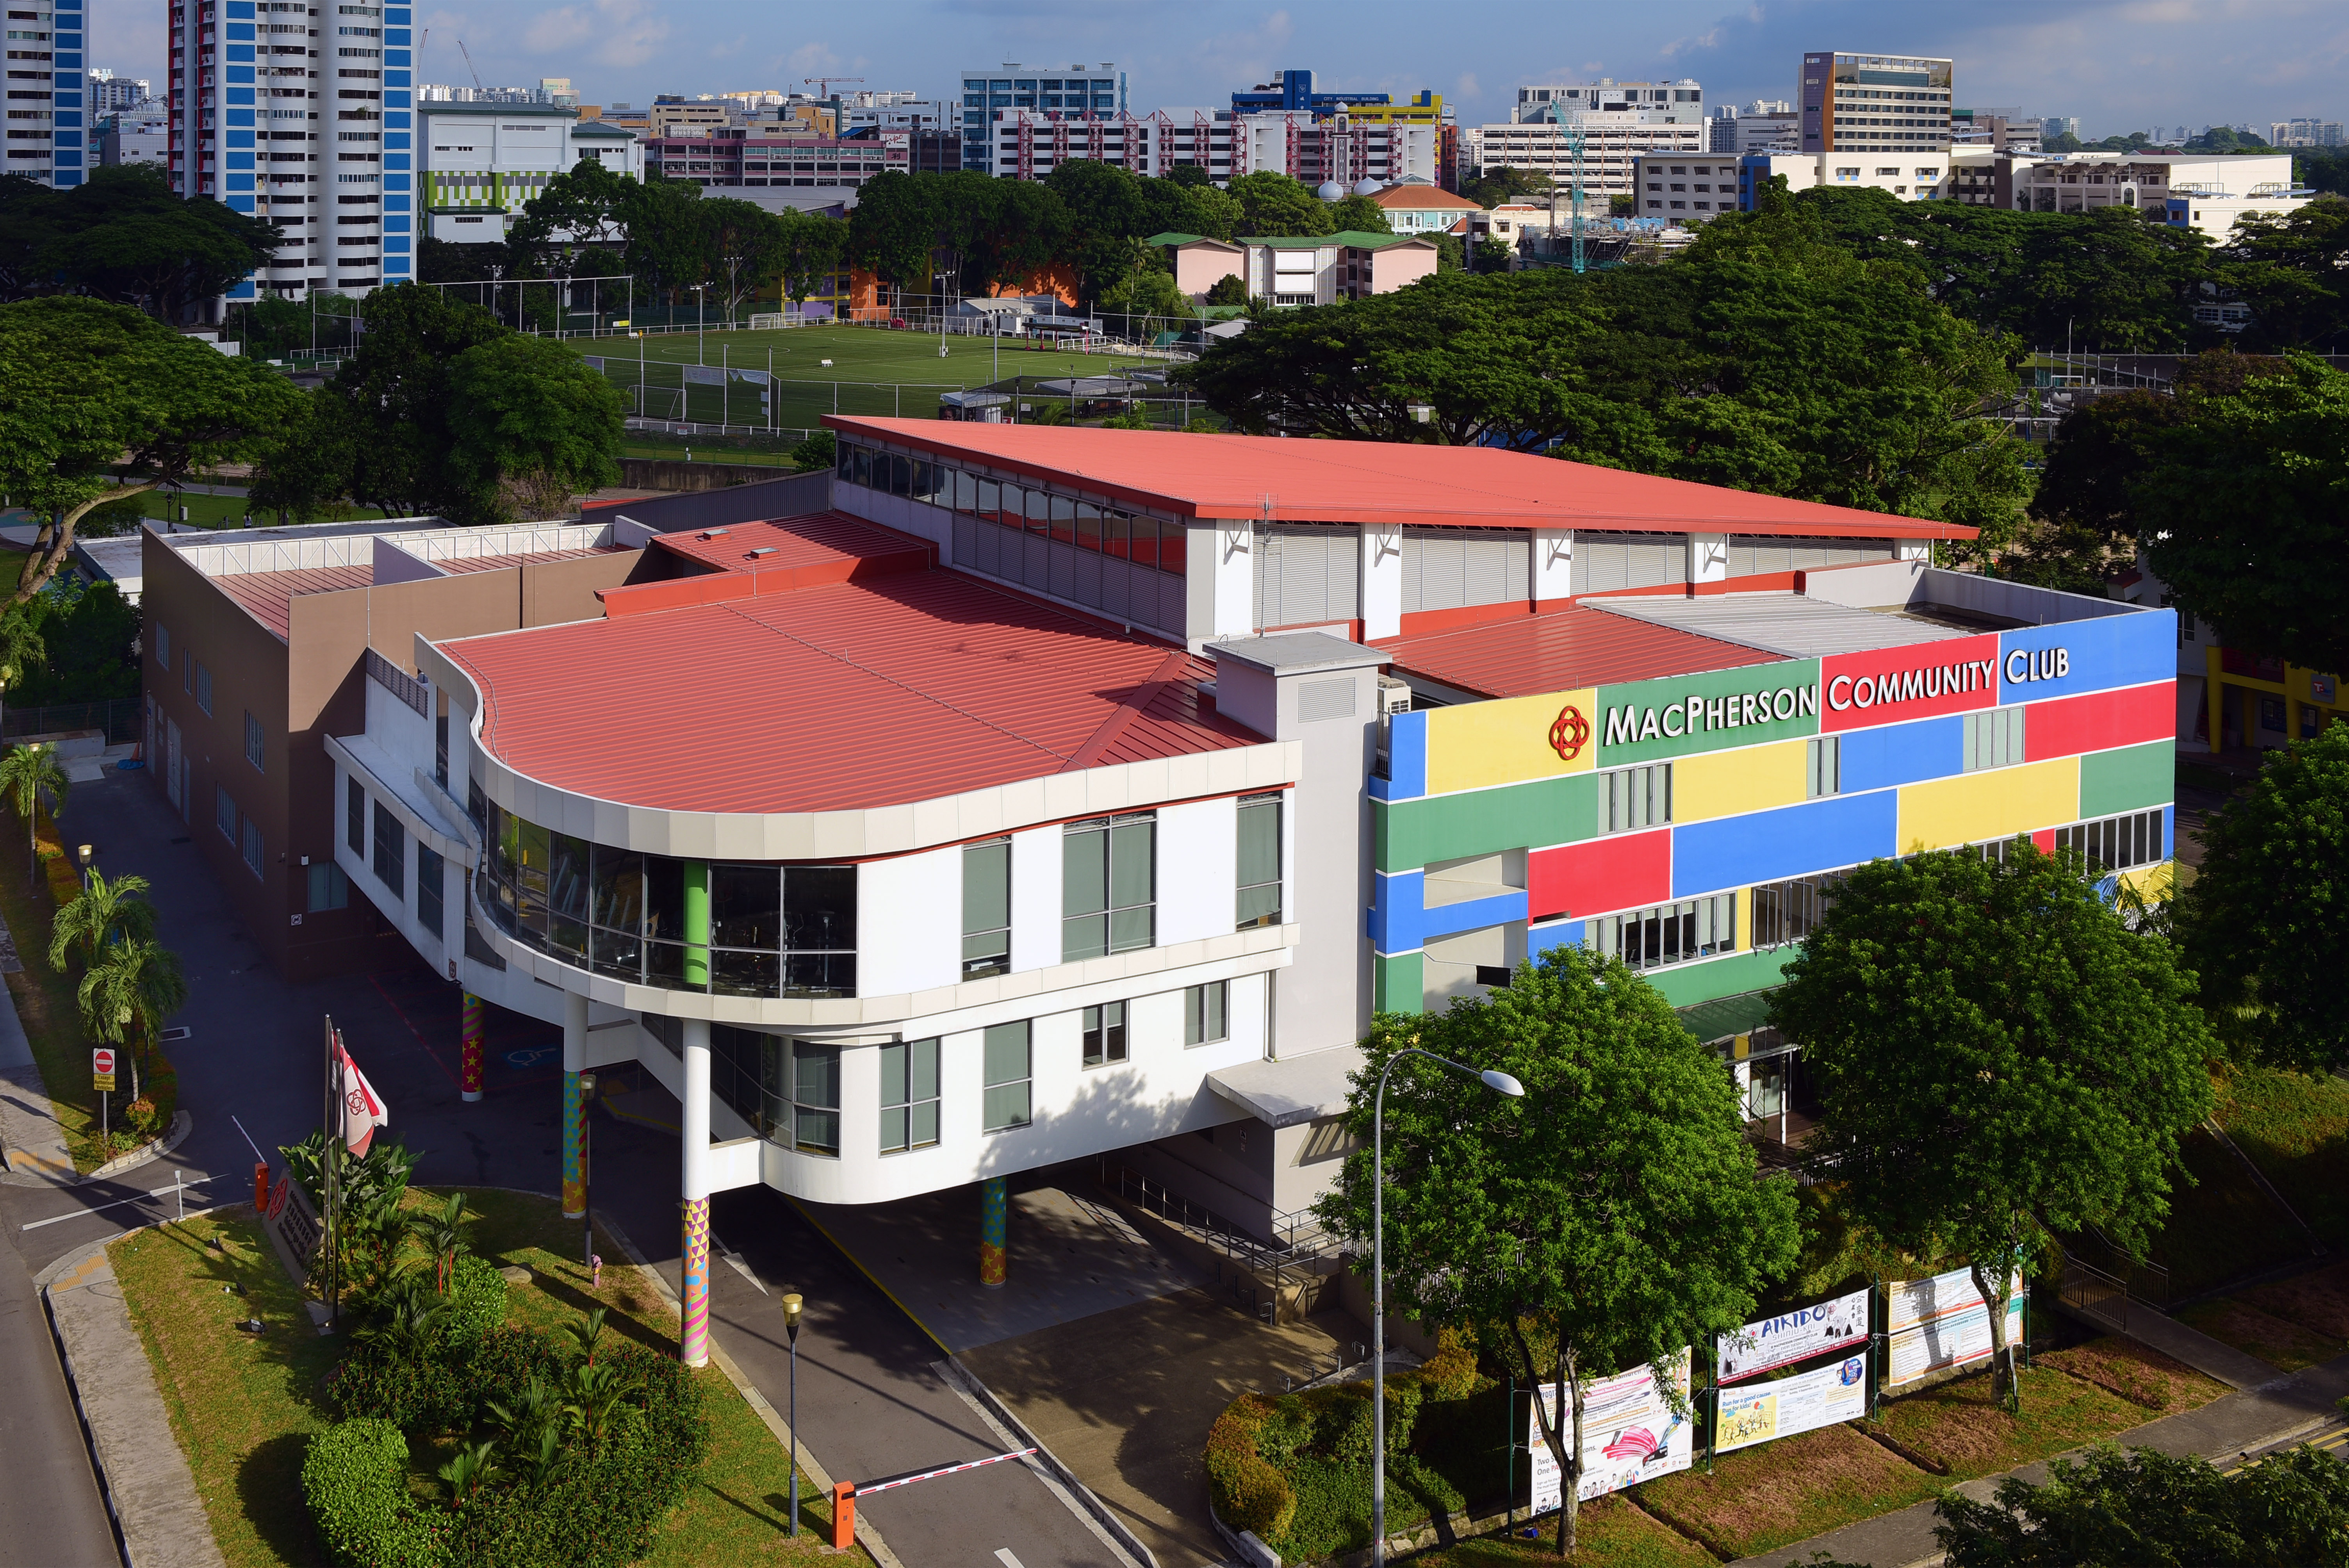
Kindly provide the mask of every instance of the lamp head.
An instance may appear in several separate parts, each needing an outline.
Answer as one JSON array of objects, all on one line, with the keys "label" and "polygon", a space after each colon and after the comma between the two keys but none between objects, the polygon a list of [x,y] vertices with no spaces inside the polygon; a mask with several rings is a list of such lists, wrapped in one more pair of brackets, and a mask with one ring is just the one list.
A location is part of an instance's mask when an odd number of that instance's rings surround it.
[{"label": "lamp head", "polygon": [[584,1101],[592,1099],[596,1092],[597,1076],[592,1071],[583,1071],[578,1076],[578,1085],[580,1096]]},{"label": "lamp head", "polygon": [[799,1327],[803,1305],[803,1296],[798,1293],[787,1293],[781,1298],[785,1311],[787,1331],[795,1335]]},{"label": "lamp head", "polygon": [[90,866],[94,854],[94,846],[85,843],[77,847],[79,864],[85,868]]},{"label": "lamp head", "polygon": [[1520,1081],[1511,1075],[1495,1070],[1485,1070],[1480,1075],[1482,1081],[1489,1088],[1506,1096],[1521,1099],[1526,1093]]}]

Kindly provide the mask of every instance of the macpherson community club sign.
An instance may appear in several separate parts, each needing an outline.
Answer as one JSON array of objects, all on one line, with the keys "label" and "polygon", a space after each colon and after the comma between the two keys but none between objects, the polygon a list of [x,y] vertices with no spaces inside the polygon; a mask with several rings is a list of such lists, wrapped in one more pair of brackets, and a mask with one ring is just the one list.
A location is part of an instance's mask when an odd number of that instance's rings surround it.
[{"label": "macpherson community club sign", "polygon": [[2002,700],[2023,700],[2023,689],[2040,682],[2066,681],[2075,673],[2074,654],[2066,645],[2002,648],[1999,634],[1982,634],[1807,660],[1775,661],[1740,668],[1599,688],[1598,705],[1601,767],[1613,767],[1736,746],[1906,721],[1995,707]]}]

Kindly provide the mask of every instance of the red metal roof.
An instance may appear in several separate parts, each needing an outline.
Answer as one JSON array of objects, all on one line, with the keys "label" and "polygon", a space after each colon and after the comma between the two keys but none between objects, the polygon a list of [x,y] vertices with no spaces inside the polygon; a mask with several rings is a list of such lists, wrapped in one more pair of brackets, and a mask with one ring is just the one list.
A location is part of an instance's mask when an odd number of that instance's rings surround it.
[{"label": "red metal roof", "polygon": [[717,569],[709,573],[623,586],[601,592],[606,615],[616,616],[799,591],[804,588],[923,570],[936,563],[936,550],[927,541],[841,513],[828,512],[657,536],[650,542],[685,559]]},{"label": "red metal roof", "polygon": [[1864,538],[1972,539],[1978,531],[1958,525],[1796,500],[1488,448],[826,416],[828,427],[1038,478],[1050,477],[1125,504],[1206,520],[1270,517],[1276,521],[1583,529]]},{"label": "red metal roof", "polygon": [[535,565],[602,554],[625,552],[626,546],[605,545],[588,548],[482,556],[438,558],[431,563],[450,575],[509,569],[527,564]]},{"label": "red metal roof", "polygon": [[1596,610],[1578,606],[1438,633],[1379,640],[1373,645],[1391,653],[1394,670],[1406,678],[1416,674],[1464,691],[1488,697],[1525,696],[1772,662],[1779,655]]},{"label": "red metal roof", "polygon": [[209,580],[283,641],[290,635],[290,601],[295,596],[372,585],[374,570],[370,564],[217,575]]},{"label": "red metal roof", "polygon": [[1073,769],[1262,744],[1264,738],[1215,714],[1197,691],[1213,666],[1183,650],[1117,632],[958,573],[932,570],[444,643],[483,691],[483,739],[490,751],[526,776],[580,794],[656,809],[750,813],[853,810],[910,802]]}]

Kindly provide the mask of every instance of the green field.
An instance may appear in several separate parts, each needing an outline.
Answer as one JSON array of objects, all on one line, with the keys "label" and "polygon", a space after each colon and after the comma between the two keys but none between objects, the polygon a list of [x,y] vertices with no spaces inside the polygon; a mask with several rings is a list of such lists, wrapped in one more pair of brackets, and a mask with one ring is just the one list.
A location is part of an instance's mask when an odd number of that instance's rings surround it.
[{"label": "green field", "polygon": [[[568,346],[603,361],[605,377],[624,393],[631,416],[807,431],[829,413],[928,418],[936,416],[938,394],[1018,376],[1107,375],[1140,366],[1164,367],[1164,359],[1029,348],[1006,337],[998,355],[994,338],[948,336],[943,359],[937,335],[864,327],[821,326],[782,330],[667,334],[638,338],[567,339]],[[698,364],[710,368],[770,372],[776,377],[771,398],[759,382],[730,376],[723,385],[687,383],[683,371]]]}]

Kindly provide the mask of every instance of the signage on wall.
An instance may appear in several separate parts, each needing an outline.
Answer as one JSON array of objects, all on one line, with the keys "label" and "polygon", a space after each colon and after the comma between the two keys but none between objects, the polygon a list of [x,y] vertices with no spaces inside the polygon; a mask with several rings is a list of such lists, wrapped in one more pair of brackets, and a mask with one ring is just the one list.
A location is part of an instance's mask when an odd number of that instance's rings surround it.
[{"label": "signage on wall", "polygon": [[1806,658],[1599,688],[1598,706],[1601,766],[1609,767],[1816,734],[1819,727],[1819,662]]},{"label": "signage on wall", "polygon": [[1578,707],[1569,704],[1563,707],[1550,727],[1549,743],[1562,759],[1571,761],[1578,758],[1590,738],[1591,727]]},{"label": "signage on wall", "polygon": [[1990,707],[1998,702],[2001,648],[1996,634],[1978,635],[1826,656],[1821,660],[1822,730],[1829,733]]}]

